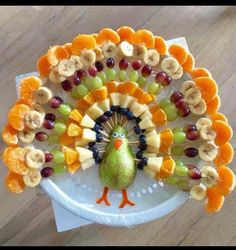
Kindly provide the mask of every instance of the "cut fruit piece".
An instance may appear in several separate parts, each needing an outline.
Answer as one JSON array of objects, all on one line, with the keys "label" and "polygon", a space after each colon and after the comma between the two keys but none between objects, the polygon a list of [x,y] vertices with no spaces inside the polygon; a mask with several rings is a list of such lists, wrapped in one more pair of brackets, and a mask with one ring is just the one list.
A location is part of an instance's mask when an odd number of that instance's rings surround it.
[{"label": "cut fruit piece", "polygon": [[8,114],[8,121],[10,126],[19,131],[21,131],[23,130],[25,125],[24,124],[24,118],[25,114],[27,114],[30,110],[30,109],[27,105],[23,104],[18,104],[12,107]]},{"label": "cut fruit piece", "polygon": [[161,171],[161,169],[163,162],[163,157],[149,157],[148,160],[147,164],[147,168],[148,168],[156,173]]},{"label": "cut fruit piece", "polygon": [[127,26],[124,26],[120,27],[119,30],[118,28],[116,32],[117,32],[120,38],[120,42],[125,41],[126,41],[132,44],[133,42],[134,37],[135,33],[135,32],[131,27]]},{"label": "cut fruit piece", "polygon": [[136,99],[137,98],[139,103],[142,104],[148,104],[152,102],[152,97],[142,89],[141,88],[137,88],[133,95]]},{"label": "cut fruit piece", "polygon": [[95,164],[95,160],[92,158],[90,159],[88,159],[82,162],[81,165],[82,169],[85,170],[89,168]]},{"label": "cut fruit piece", "polygon": [[217,189],[214,187],[210,188],[208,188],[206,192],[207,197],[205,205],[205,210],[210,213],[218,212],[222,208],[224,201],[224,196],[218,193],[218,189]]},{"label": "cut fruit piece", "polygon": [[94,50],[96,47],[96,42],[95,38],[91,35],[81,34],[74,38],[74,40],[72,42],[72,54],[76,55],[80,55],[81,51],[86,49],[90,50]]},{"label": "cut fruit piece", "polygon": [[60,134],[59,140],[60,144],[66,146],[71,145],[75,143],[75,138],[67,135],[67,132],[63,133],[61,136]]},{"label": "cut fruit piece", "polygon": [[110,95],[111,105],[115,106],[119,106],[120,104],[121,95],[122,94],[118,93],[114,92],[116,93],[111,93]]},{"label": "cut fruit piece", "polygon": [[44,77],[48,77],[51,70],[51,66],[49,62],[48,63],[47,55],[44,55],[40,57],[37,62],[37,69],[41,77],[46,78]]},{"label": "cut fruit piece", "polygon": [[30,76],[25,78],[20,82],[19,90],[20,98],[20,99],[24,101],[28,104],[30,105],[34,103],[35,102],[33,94],[34,90],[35,90],[42,86],[42,80],[39,78],[34,76]]},{"label": "cut fruit piece", "polygon": [[80,112],[76,109],[72,110],[72,111],[69,116],[69,118],[79,123],[79,121],[80,123],[83,117]]},{"label": "cut fruit piece", "polygon": [[72,53],[72,43],[65,43],[63,46],[63,48],[65,48],[69,54],[70,56]]},{"label": "cut fruit piece", "polygon": [[171,55],[178,61],[180,65],[182,65],[186,62],[188,55],[188,53],[185,48],[180,45],[176,44],[172,44],[171,46],[170,44],[169,51],[168,49],[170,55]]},{"label": "cut fruit piece", "polygon": [[93,158],[93,152],[91,150],[81,147],[76,147],[76,150],[79,154],[79,160],[81,163],[89,159]]},{"label": "cut fruit piece", "polygon": [[235,175],[231,169],[227,167],[222,165],[217,168],[217,170],[219,177],[219,182],[217,186],[220,188],[222,195],[226,196],[230,194],[233,190],[235,187]]},{"label": "cut fruit piece", "polygon": [[158,109],[157,111],[152,114],[152,120],[156,125],[157,126],[162,126],[167,124],[167,117],[164,111],[162,110],[164,109]]},{"label": "cut fruit piece", "polygon": [[149,108],[149,110],[152,114],[156,112],[156,111],[160,109],[159,105],[157,104],[155,104]]},{"label": "cut fruit piece", "polygon": [[106,86],[104,86],[98,89],[96,89],[92,91],[92,95],[96,102],[97,101],[102,101],[106,99],[107,99],[108,95],[108,91]]},{"label": "cut fruit piece", "polygon": [[47,59],[48,61],[51,66],[55,66],[61,61],[59,60],[67,59],[69,56],[69,52],[68,54],[67,48],[66,50],[63,46],[59,46],[57,45],[52,47],[48,50],[47,55]]},{"label": "cut fruit piece", "polygon": [[153,147],[148,145],[146,151],[146,152],[150,153],[159,154],[159,148]]},{"label": "cut fruit piece", "polygon": [[99,36],[99,40],[100,40],[105,43],[105,42],[110,41],[114,43],[115,44],[119,43],[120,39],[120,38],[116,31],[113,30],[109,28],[103,28],[99,33],[98,38]]},{"label": "cut fruit piece", "polygon": [[136,101],[135,101],[131,104],[130,109],[131,113],[132,112],[135,117],[137,117],[141,116],[144,112],[148,110],[148,109],[147,105],[145,105],[141,104]]},{"label": "cut fruit piece", "polygon": [[142,118],[142,120],[146,117],[148,117],[152,119],[152,113],[148,110],[145,111],[145,113],[144,111],[140,117],[141,120]]},{"label": "cut fruit piece", "polygon": [[207,114],[211,114],[215,113],[219,110],[220,106],[221,103],[220,98],[217,94],[215,97],[205,104],[207,104],[207,111],[206,109]]},{"label": "cut fruit piece", "polygon": [[155,42],[154,37],[151,31],[145,29],[141,29],[137,31],[136,31],[134,35],[133,42],[135,44],[143,44],[149,49],[154,48]]},{"label": "cut fruit piece", "polygon": [[24,180],[23,182],[23,177],[20,175],[13,172],[9,172],[7,176],[5,178],[5,184],[8,190],[14,193],[20,193],[24,191],[25,187]]},{"label": "cut fruit piece", "polygon": [[192,54],[190,53],[189,52],[186,60],[186,61],[182,66],[184,71],[188,72],[188,73],[192,71],[195,66],[195,60]]},{"label": "cut fruit piece", "polygon": [[156,178],[159,180],[163,180],[170,176],[172,176],[174,174],[174,170],[176,165],[174,160],[169,156],[165,157],[163,157],[163,162],[159,173],[156,173]]},{"label": "cut fruit piece", "polygon": [[98,103],[94,103],[92,106],[87,109],[86,113],[94,120],[95,120],[102,115],[103,115],[104,112],[103,111],[99,106]]},{"label": "cut fruit piece", "polygon": [[73,174],[81,167],[81,163],[80,162],[76,162],[72,164],[67,166],[67,168],[69,172],[69,173]]},{"label": "cut fruit piece", "polygon": [[83,129],[82,139],[87,141],[92,142],[96,141],[96,132],[88,128],[84,128],[86,129]]},{"label": "cut fruit piece", "polygon": [[91,105],[82,98],[78,100],[76,104],[76,106],[78,110],[83,112],[84,113],[90,106]]},{"label": "cut fruit piece", "polygon": [[173,143],[173,133],[171,129],[167,128],[162,131],[161,130],[160,136],[161,144],[159,150],[160,152],[165,153],[169,153],[171,146]]},{"label": "cut fruit piece", "polygon": [[108,99],[102,100],[104,101],[97,102],[97,103],[100,109],[101,108],[104,112],[105,114],[105,112],[110,110],[110,99],[106,98]]},{"label": "cut fruit piece", "polygon": [[96,101],[92,94],[92,92],[90,92],[82,98],[84,99],[84,100],[91,105],[93,105]]},{"label": "cut fruit piece", "polygon": [[218,86],[214,79],[207,77],[199,77],[195,79],[196,86],[201,89],[202,94],[202,98],[207,102],[214,98],[216,95],[218,91]]},{"label": "cut fruit piece", "polygon": [[71,148],[65,146],[62,148],[62,152],[63,151],[65,156],[65,160],[68,165],[70,165],[77,161],[78,161],[78,152]]},{"label": "cut fruit piece", "polygon": [[98,45],[102,45],[103,43],[103,42],[97,33],[94,33],[90,35],[96,40],[96,44]]},{"label": "cut fruit piece", "polygon": [[90,115],[85,114],[82,119],[80,123],[81,126],[89,128],[93,128],[95,124],[94,120],[89,116]]},{"label": "cut fruit piece", "polygon": [[18,143],[18,139],[17,135],[18,131],[13,128],[8,124],[4,127],[4,128],[2,132],[2,138],[4,142],[8,145],[16,145]]},{"label": "cut fruit piece", "polygon": [[201,77],[207,77],[212,78],[212,76],[210,72],[205,68],[194,68],[193,70],[189,72],[193,80],[196,78]]},{"label": "cut fruit piece", "polygon": [[121,94],[120,97],[120,107],[125,108],[130,108],[130,107],[132,104],[136,99],[134,97],[123,94]]},{"label": "cut fruit piece", "polygon": [[154,47],[160,55],[166,55],[167,53],[167,45],[164,39],[160,36],[156,36],[154,37],[155,43]]},{"label": "cut fruit piece", "polygon": [[233,133],[232,129],[227,123],[223,121],[217,120],[212,122],[212,127],[215,131],[216,132],[216,136],[215,141],[214,139],[215,144],[219,146],[224,144],[229,141],[232,137]]},{"label": "cut fruit piece", "polygon": [[118,83],[115,81],[110,81],[106,83],[106,86],[109,94],[116,92],[116,87],[117,89]]},{"label": "cut fruit piece", "polygon": [[209,117],[211,120],[211,121],[215,121],[220,120],[225,122],[228,123],[228,121],[225,115],[221,113],[217,112],[218,113],[210,114]]},{"label": "cut fruit piece", "polygon": [[2,153],[2,159],[5,165],[7,165],[8,157],[9,152],[14,149],[20,146],[16,145],[12,145],[14,146],[10,146],[4,149]]},{"label": "cut fruit piece", "polygon": [[72,137],[81,136],[83,132],[82,128],[78,126],[78,125],[74,123],[70,123],[67,129],[67,135]]},{"label": "cut fruit piece", "polygon": [[155,126],[152,121],[151,118],[147,117],[144,118],[144,119],[139,122],[139,127],[142,129],[147,129],[155,127]]},{"label": "cut fruit piece", "polygon": [[116,91],[123,94],[129,95],[133,95],[138,87],[139,85],[137,83],[133,82],[124,82],[126,83],[122,83],[117,86],[117,90]]},{"label": "cut fruit piece", "polygon": [[82,147],[86,147],[88,144],[90,142],[81,137],[75,137],[75,146]]},{"label": "cut fruit piece", "polygon": [[156,130],[154,128],[153,130],[146,134],[146,137],[147,145],[158,148],[160,147],[160,134],[157,134]]},{"label": "cut fruit piece", "polygon": [[226,143],[220,146],[219,146],[217,155],[215,159],[214,160],[214,164],[219,166],[221,165],[225,165],[231,163],[233,159],[234,155],[234,150],[232,146],[229,142],[226,142]]}]

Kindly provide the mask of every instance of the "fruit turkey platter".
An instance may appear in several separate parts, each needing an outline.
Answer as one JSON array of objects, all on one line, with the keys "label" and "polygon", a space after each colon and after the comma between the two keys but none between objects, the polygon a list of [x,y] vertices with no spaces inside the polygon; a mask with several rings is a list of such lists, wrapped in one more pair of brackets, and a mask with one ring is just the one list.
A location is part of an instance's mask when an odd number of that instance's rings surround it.
[{"label": "fruit turkey platter", "polygon": [[[98,197],[92,199],[91,204],[104,211],[108,207],[116,207],[116,213],[133,210],[137,206],[145,202],[142,197],[135,202],[129,192],[142,185],[143,180],[149,180],[169,192],[180,190],[196,201],[201,201],[206,212],[212,213],[220,211],[227,196],[231,193],[235,185],[235,176],[229,165],[233,160],[234,151],[230,141],[233,133],[225,115],[219,111],[221,98],[218,94],[218,86],[212,75],[205,67],[195,67],[194,56],[182,46],[177,44],[168,45],[161,36],[156,36],[147,29],[134,30],[126,25],[116,30],[104,28],[95,34],[79,34],[68,44],[51,46],[45,54],[39,57],[37,64],[38,76],[28,76],[21,80],[19,88],[19,98],[8,113],[7,122],[2,132],[2,137],[7,146],[1,154],[8,171],[5,181],[6,188],[13,193],[22,193],[27,188],[36,187],[45,180],[67,176],[88,186],[94,182]],[[113,193],[119,194],[119,203],[115,204],[109,199]],[[159,195],[151,190],[149,195],[154,196]],[[89,196],[86,189],[83,196]]]}]

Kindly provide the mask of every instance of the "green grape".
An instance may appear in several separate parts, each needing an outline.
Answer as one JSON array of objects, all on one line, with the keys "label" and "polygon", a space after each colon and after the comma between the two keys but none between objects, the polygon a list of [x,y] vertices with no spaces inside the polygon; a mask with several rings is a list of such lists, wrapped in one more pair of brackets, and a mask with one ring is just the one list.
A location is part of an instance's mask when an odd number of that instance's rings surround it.
[{"label": "green grape", "polygon": [[66,119],[65,119],[61,117],[59,119],[58,117],[55,121],[55,123],[58,122],[66,123]]},{"label": "green grape", "polygon": [[171,104],[169,105],[164,108],[163,107],[165,114],[166,112],[167,119],[168,121],[172,121],[176,119],[178,117],[177,113],[177,109],[176,109],[175,105]]},{"label": "green grape", "polygon": [[56,122],[54,126],[54,129],[56,133],[60,135],[64,133],[65,132],[67,127],[66,127],[65,123],[60,122]]},{"label": "green grape", "polygon": [[62,162],[62,164],[59,164],[53,167],[54,171],[54,173],[64,173],[66,170],[65,166]]},{"label": "green grape", "polygon": [[178,160],[176,162],[175,160],[176,166],[181,166],[179,167],[184,166],[184,163],[182,161]]},{"label": "green grape", "polygon": [[97,76],[96,76],[92,78],[92,88],[95,89],[101,88],[103,86],[103,82],[101,78]]},{"label": "green grape", "polygon": [[178,188],[182,190],[183,191],[189,191],[191,188],[188,181],[186,180],[178,180],[177,184]]},{"label": "green grape", "polygon": [[176,185],[178,181],[178,179],[177,178],[173,176],[170,176],[165,179],[165,183],[169,185]]},{"label": "green grape", "polygon": [[184,151],[184,148],[179,146],[176,146],[172,148],[171,151],[174,155],[179,156],[183,155]]},{"label": "green grape", "polygon": [[130,81],[137,82],[137,81],[139,77],[138,71],[131,70],[128,74],[128,77]]},{"label": "green grape", "polygon": [[172,130],[173,133],[179,132],[183,132],[183,128],[181,127],[177,127],[173,129]]},{"label": "green grape", "polygon": [[80,98],[80,96],[77,90],[77,86],[76,88],[73,88],[70,95],[71,95],[72,98],[76,100]]},{"label": "green grape", "polygon": [[157,83],[158,85],[158,91],[157,89],[156,95],[158,95],[161,91],[163,88],[163,86]]},{"label": "green grape", "polygon": [[176,165],[175,170],[176,175],[181,176],[187,176],[188,172],[188,168],[185,166],[177,166]]},{"label": "green grape", "polygon": [[186,134],[183,132],[178,132],[174,133],[174,141],[177,143],[183,143],[186,139]]},{"label": "green grape", "polygon": [[139,87],[143,88],[146,84],[147,83],[147,79],[144,77],[140,76],[137,81],[137,82],[139,85]]},{"label": "green grape", "polygon": [[108,68],[106,71],[107,79],[110,81],[115,80],[116,76],[116,72],[115,69],[111,68]]},{"label": "green grape", "polygon": [[98,73],[97,76],[101,78],[104,84],[107,80],[107,77],[105,73],[102,71]]},{"label": "green grape", "polygon": [[171,104],[171,101],[168,99],[162,99],[162,100],[159,104],[160,108],[162,108],[162,109],[166,107]]},{"label": "green grape", "polygon": [[89,90],[87,88],[84,84],[81,84],[76,87],[76,88],[80,98],[83,97],[88,94]]},{"label": "green grape", "polygon": [[53,153],[53,158],[54,156],[53,161],[56,163],[63,163],[65,161],[65,157],[63,152],[58,150],[55,150]]},{"label": "green grape", "polygon": [[154,94],[154,96],[157,92],[159,88],[159,84],[158,84],[154,82],[153,82],[149,84],[147,90],[148,93],[150,94]]},{"label": "green grape", "polygon": [[58,146],[55,146],[54,148],[50,150],[50,153],[53,154],[57,151],[58,151]]},{"label": "green grape", "polygon": [[90,90],[92,89],[92,78],[91,77],[87,77],[82,81],[82,85],[83,83],[87,89]]},{"label": "green grape", "polygon": [[65,116],[69,116],[69,114],[70,114],[72,110],[70,105],[68,104],[61,104],[58,109],[58,110],[61,114]]},{"label": "green grape", "polygon": [[48,143],[49,145],[56,144],[59,142],[59,136],[55,134],[50,134],[52,135],[49,135],[48,139]]},{"label": "green grape", "polygon": [[124,81],[126,79],[127,75],[125,70],[120,70],[118,73],[118,77],[120,81]]}]

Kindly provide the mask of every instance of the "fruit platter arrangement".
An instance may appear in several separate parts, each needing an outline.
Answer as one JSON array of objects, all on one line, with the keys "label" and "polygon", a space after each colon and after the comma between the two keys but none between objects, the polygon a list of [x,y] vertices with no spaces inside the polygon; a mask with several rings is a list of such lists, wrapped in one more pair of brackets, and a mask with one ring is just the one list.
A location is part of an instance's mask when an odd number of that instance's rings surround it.
[{"label": "fruit platter arrangement", "polygon": [[233,159],[234,151],[230,142],[233,133],[226,116],[220,112],[220,97],[218,93],[218,86],[212,75],[206,68],[196,67],[193,55],[182,46],[177,44],[168,45],[161,36],[157,36],[147,29],[134,30],[126,25],[116,30],[105,28],[94,34],[79,34],[68,44],[51,46],[45,54],[39,57],[37,64],[38,76],[28,76],[21,80],[19,88],[19,98],[8,112],[6,125],[2,131],[2,137],[7,146],[2,153],[2,158],[9,171],[4,182],[8,190],[14,193],[21,193],[27,188],[37,187],[44,180],[67,174],[71,176],[79,176],[89,171],[94,173],[90,183],[95,177],[101,184],[100,196],[92,202],[102,209],[108,206],[114,206],[109,199],[110,192],[120,192],[120,202],[118,206],[118,212],[127,207],[132,210],[136,205],[129,193],[129,189],[136,180],[137,176],[141,175],[164,187],[181,190],[195,200],[202,202],[206,211],[212,213],[220,211],[227,196],[232,192],[235,186],[235,176],[229,165]]}]

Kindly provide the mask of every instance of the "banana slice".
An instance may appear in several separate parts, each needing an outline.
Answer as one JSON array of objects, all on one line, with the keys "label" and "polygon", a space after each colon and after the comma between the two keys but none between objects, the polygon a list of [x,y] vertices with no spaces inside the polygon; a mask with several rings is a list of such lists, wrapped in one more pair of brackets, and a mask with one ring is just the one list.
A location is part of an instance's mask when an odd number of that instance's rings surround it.
[{"label": "banana slice", "polygon": [[88,67],[95,63],[96,59],[96,55],[94,51],[88,50],[86,50],[82,52],[80,56],[80,61],[84,67],[85,66]]},{"label": "banana slice", "polygon": [[72,56],[68,59],[73,63],[74,63],[75,67],[75,70],[78,70],[82,68],[83,66],[81,62],[80,61],[80,57],[76,55],[70,55]]},{"label": "banana slice", "polygon": [[216,137],[216,133],[213,129],[211,125],[206,125],[202,126],[202,127],[200,131],[200,137],[204,140],[209,141],[213,141]]},{"label": "banana slice", "polygon": [[206,107],[206,102],[202,99],[201,98],[200,102],[195,105],[190,104],[189,107],[190,110],[193,114],[198,115],[203,115],[206,111],[207,105]]},{"label": "banana slice", "polygon": [[43,151],[38,149],[34,149],[34,150],[29,151],[25,156],[26,165],[30,168],[34,169],[38,169],[42,167],[45,161],[45,156]]},{"label": "banana slice", "polygon": [[39,170],[34,169],[30,169],[28,174],[23,176],[23,181],[26,186],[31,187],[36,187],[40,182],[42,178]]},{"label": "banana slice", "polygon": [[199,183],[201,184],[195,185],[193,186],[190,191],[190,194],[192,198],[199,201],[204,199],[206,196],[206,187],[203,183]]},{"label": "banana slice", "polygon": [[72,76],[75,72],[75,63],[70,60],[66,59],[64,59],[60,61],[58,65],[58,74],[65,77],[69,77]]},{"label": "banana slice", "polygon": [[96,61],[101,61],[104,57],[102,50],[100,47],[96,47],[94,50],[94,51],[96,55]]},{"label": "banana slice", "polygon": [[175,58],[171,57],[166,57],[168,58],[163,59],[161,63],[161,69],[166,73],[170,75],[173,75],[179,68],[179,64],[177,60]]},{"label": "banana slice", "polygon": [[212,125],[212,121],[210,119],[202,117],[203,118],[198,119],[198,121],[196,123],[196,127],[198,131],[200,131],[202,127],[206,125],[210,125],[211,126]]},{"label": "banana slice", "polygon": [[217,146],[211,142],[206,142],[202,144],[201,144],[198,149],[198,153],[200,158],[205,161],[210,162],[214,160],[217,155]]},{"label": "banana slice", "polygon": [[30,109],[30,110],[39,112],[44,118],[45,112],[45,111],[43,107],[39,104],[35,104],[31,106]]},{"label": "banana slice", "polygon": [[188,80],[189,81],[185,81],[181,86],[180,91],[181,91],[184,96],[186,92],[192,88],[196,88],[196,85],[194,81]]},{"label": "banana slice", "polygon": [[59,75],[58,71],[58,67],[56,67],[52,69],[49,74],[49,80],[53,83],[58,84],[62,82],[66,79],[66,77]]},{"label": "banana slice", "polygon": [[205,166],[200,169],[201,175],[201,180],[203,184],[207,187],[211,187],[215,185],[217,182],[219,177],[217,172],[216,169],[210,166]]},{"label": "banana slice", "polygon": [[35,136],[35,132],[29,129],[24,129],[26,130],[21,131],[18,133],[18,137],[22,143],[27,144],[29,144],[34,140]]},{"label": "banana slice", "polygon": [[42,126],[43,122],[42,116],[39,112],[35,111],[30,111],[25,115],[24,120],[24,124],[29,128],[33,130],[37,128],[40,128]]},{"label": "banana slice", "polygon": [[127,42],[128,41],[124,41],[120,43],[118,47],[118,54],[123,57],[131,57],[133,55],[133,51],[134,49],[133,45]]},{"label": "banana slice", "polygon": [[109,41],[110,42],[105,43],[102,48],[102,50],[104,57],[109,58],[113,57],[113,58],[117,55],[117,51],[118,51],[117,47],[114,43]]},{"label": "banana slice", "polygon": [[139,59],[143,61],[145,56],[147,52],[147,48],[143,45],[142,44],[138,44],[134,46],[133,57]]},{"label": "banana slice", "polygon": [[159,63],[160,57],[159,53],[155,50],[153,49],[149,49],[151,50],[147,50],[147,53],[145,53],[143,60],[145,64],[147,64],[153,67],[154,67]]},{"label": "banana slice", "polygon": [[185,92],[184,96],[185,102],[192,105],[196,105],[201,101],[202,97],[201,91],[197,88],[193,87],[191,88]]},{"label": "banana slice", "polygon": [[172,79],[176,80],[180,79],[183,75],[183,68],[180,64],[178,70],[174,73],[170,75]]},{"label": "banana slice", "polygon": [[44,104],[47,103],[52,96],[52,94],[51,90],[46,87],[41,87],[37,89],[36,89],[33,93],[36,103],[40,104]]}]

